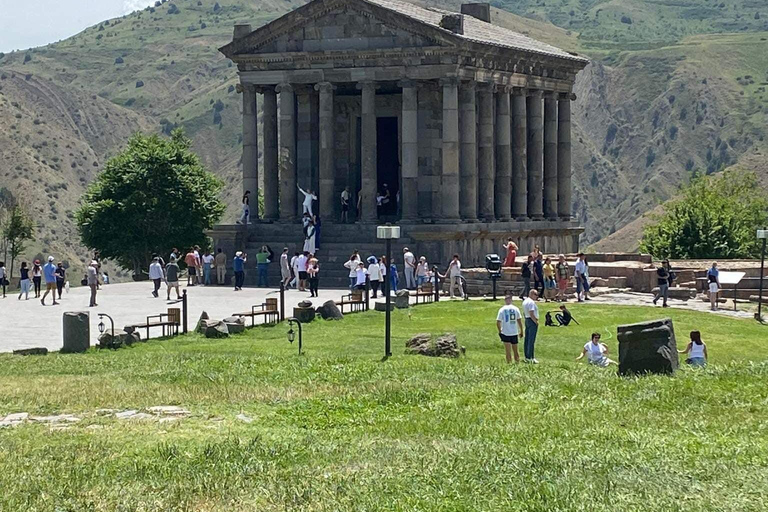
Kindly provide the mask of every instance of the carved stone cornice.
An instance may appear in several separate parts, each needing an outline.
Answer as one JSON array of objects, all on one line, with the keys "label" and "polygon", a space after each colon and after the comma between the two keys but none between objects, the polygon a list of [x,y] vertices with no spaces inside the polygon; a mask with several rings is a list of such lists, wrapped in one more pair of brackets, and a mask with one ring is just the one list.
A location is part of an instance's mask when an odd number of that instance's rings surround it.
[{"label": "carved stone cornice", "polygon": [[275,89],[277,93],[288,92],[294,92],[294,88],[292,84],[288,83],[282,83],[277,85]]}]

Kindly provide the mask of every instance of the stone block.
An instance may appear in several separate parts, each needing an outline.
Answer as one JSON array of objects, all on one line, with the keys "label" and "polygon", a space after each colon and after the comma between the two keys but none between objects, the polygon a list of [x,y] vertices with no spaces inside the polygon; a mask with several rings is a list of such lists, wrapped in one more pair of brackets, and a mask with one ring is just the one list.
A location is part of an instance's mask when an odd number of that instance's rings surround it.
[{"label": "stone block", "polygon": [[229,336],[229,330],[227,326],[224,322],[216,320],[209,320],[211,319],[201,321],[200,329],[206,338],[211,338],[215,339],[220,338],[225,338]]},{"label": "stone block", "polygon": [[13,351],[14,356],[15,355],[27,356],[32,355],[46,355],[48,352],[47,348],[41,347],[35,347],[37,348],[18,349]]},{"label": "stone block", "polygon": [[297,307],[293,309],[293,317],[299,320],[302,324],[310,322],[314,320],[315,316],[315,310],[311,306],[311,302],[309,307],[305,308]]},{"label": "stone block", "polygon": [[321,318],[328,320],[329,319],[338,320],[343,319],[343,314],[333,300],[328,300],[321,306],[317,308],[316,313],[321,316]]},{"label": "stone block", "polygon": [[245,331],[245,321],[243,317],[226,317],[223,321],[227,328],[229,334],[241,333]]},{"label": "stone block", "polygon": [[627,288],[627,277],[623,276],[612,276],[607,278],[607,283],[609,288]]},{"label": "stone block", "polygon": [[395,307],[399,309],[407,309],[410,305],[410,292],[407,290],[398,290],[396,293],[395,303]]},{"label": "stone block", "polygon": [[671,319],[662,319],[653,321],[617,326],[617,336],[619,344],[619,375],[625,375],[642,374],[646,373],[673,374],[679,366],[678,354],[673,324]]},{"label": "stone block", "polygon": [[465,348],[458,346],[456,335],[452,333],[447,333],[440,336],[434,341],[432,335],[428,333],[419,333],[406,342],[406,353],[431,357],[443,357],[456,358],[465,353]]},{"label": "stone block", "polygon": [[[387,306],[385,302],[375,302],[375,310],[378,311],[385,312],[387,308],[385,307]],[[393,311],[395,308],[395,304],[394,302],[390,302],[390,311]]]},{"label": "stone block", "polygon": [[210,318],[207,312],[203,311],[200,316],[195,329],[197,332],[204,333],[204,329],[205,321],[209,320]]},{"label": "stone block", "polygon": [[65,312],[63,315],[63,340],[62,353],[74,353],[85,352],[90,346],[90,333],[89,312]]},{"label": "stone block", "polygon": [[129,346],[136,342],[141,341],[139,333],[131,329],[130,332],[124,331],[116,331],[113,339],[111,332],[107,331],[103,333],[98,337],[99,347],[102,348],[111,348],[115,349],[124,346]]}]

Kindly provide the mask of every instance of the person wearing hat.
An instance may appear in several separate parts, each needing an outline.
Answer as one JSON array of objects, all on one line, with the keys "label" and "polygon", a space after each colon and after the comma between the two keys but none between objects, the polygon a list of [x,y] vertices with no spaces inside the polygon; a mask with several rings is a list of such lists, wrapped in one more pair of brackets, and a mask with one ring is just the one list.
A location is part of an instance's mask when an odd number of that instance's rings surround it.
[{"label": "person wearing hat", "polygon": [[235,291],[241,291],[244,283],[244,266],[247,259],[247,255],[241,251],[237,251],[233,260],[233,268],[235,276],[235,285],[234,287]]},{"label": "person wearing hat", "polygon": [[379,286],[382,280],[382,270],[380,264],[375,256],[370,256],[366,259],[369,264],[367,269],[367,273],[369,277],[369,281],[372,292],[372,298],[377,298],[377,294],[379,289]]},{"label": "person wearing hat", "polygon": [[670,279],[670,265],[668,259],[663,259],[661,266],[657,270],[657,282],[658,290],[653,300],[653,304],[656,305],[660,297],[663,299],[662,307],[668,307],[667,301],[668,299]]},{"label": "person wearing hat", "polygon": [[421,256],[417,265],[416,270],[416,285],[419,289],[424,283],[428,281],[429,272],[429,268],[428,263],[425,256]]},{"label": "person wearing hat", "polygon": [[99,264],[96,260],[92,260],[87,268],[87,284],[90,289],[90,300],[89,307],[94,307],[98,305],[96,302],[96,298],[98,282],[98,270]]},{"label": "person wearing hat", "polygon": [[163,267],[160,262],[160,258],[155,255],[149,268],[149,278],[153,281],[154,289],[152,293],[153,297],[158,298],[158,292],[162,282],[164,278],[164,271]]},{"label": "person wearing hat", "polygon": [[46,283],[46,290],[41,299],[41,304],[45,306],[45,299],[49,293],[52,293],[53,301],[53,305],[58,305],[56,298],[56,267],[53,256],[49,256],[48,261],[43,268],[43,272]]}]

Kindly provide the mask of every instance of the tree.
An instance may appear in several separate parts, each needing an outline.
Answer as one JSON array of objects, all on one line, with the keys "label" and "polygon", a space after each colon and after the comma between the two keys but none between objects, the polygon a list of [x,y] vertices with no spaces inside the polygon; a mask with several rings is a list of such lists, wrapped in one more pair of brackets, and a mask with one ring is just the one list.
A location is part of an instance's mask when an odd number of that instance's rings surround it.
[{"label": "tree", "polygon": [[753,172],[730,170],[719,176],[694,176],[688,186],[683,189],[680,198],[665,205],[663,214],[655,218],[655,222],[644,229],[641,249],[658,258],[736,258],[759,257],[760,247],[756,238],[756,230],[768,224],[768,196],[759,185],[759,180]]},{"label": "tree", "polygon": [[165,254],[175,247],[184,249],[196,245],[205,245],[207,241],[204,231],[211,228],[224,212],[224,205],[218,196],[223,184],[214,175],[204,169],[198,157],[190,149],[191,142],[180,129],[173,131],[169,139],[154,135],[134,134],[125,149],[106,163],[103,171],[89,187],[76,214],[76,220],[83,245],[100,252],[101,257],[114,260],[124,268],[132,269],[137,276],[148,266],[152,253]]},{"label": "tree", "polygon": [[11,208],[3,224],[2,235],[4,248],[10,256],[10,261],[9,276],[12,277],[15,259],[26,249],[26,242],[34,239],[35,224],[31,216],[21,204],[17,202]]}]

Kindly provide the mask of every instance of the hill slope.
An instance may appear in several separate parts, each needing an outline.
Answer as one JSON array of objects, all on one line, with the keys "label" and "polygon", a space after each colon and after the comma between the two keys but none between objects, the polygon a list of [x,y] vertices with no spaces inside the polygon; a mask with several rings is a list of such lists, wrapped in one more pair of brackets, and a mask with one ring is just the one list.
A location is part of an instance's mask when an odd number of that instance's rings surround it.
[{"label": "hill slope", "polygon": [[[586,227],[585,244],[604,238],[672,195],[693,169],[714,172],[764,148],[768,101],[768,31],[768,12],[762,17],[755,0],[737,0],[724,7],[702,0],[564,0],[557,5],[523,0],[497,4],[514,12],[493,11],[494,22],[565,48],[588,53],[594,61],[578,78],[574,114],[574,212]],[[47,217],[50,199],[40,194],[29,194],[37,216],[60,235],[44,237],[33,250],[74,253],[77,245],[68,216],[94,170],[93,164],[114,153],[133,129],[168,131],[174,126],[184,126],[206,165],[224,179],[232,218],[239,188],[240,164],[240,97],[235,93],[236,71],[215,49],[230,40],[234,22],[246,20],[256,27],[303,3],[295,1],[177,0],[96,25],[62,42],[0,57],[0,84],[0,120],[14,123],[18,103],[26,127],[17,134],[4,128],[3,134],[14,151],[0,161],[0,177],[10,190],[26,190],[43,171],[35,156],[50,163],[55,156],[62,161],[44,171],[50,183],[66,183],[72,190],[60,194],[54,219]],[[20,84],[53,89],[62,104],[83,105],[81,118],[52,110]],[[42,146],[42,138],[60,144],[74,136],[88,157],[89,172],[72,172],[69,151]],[[98,118],[105,121],[91,132],[77,124]],[[429,5],[456,8],[459,2],[429,1]],[[47,124],[26,126],[39,118]]]}]

